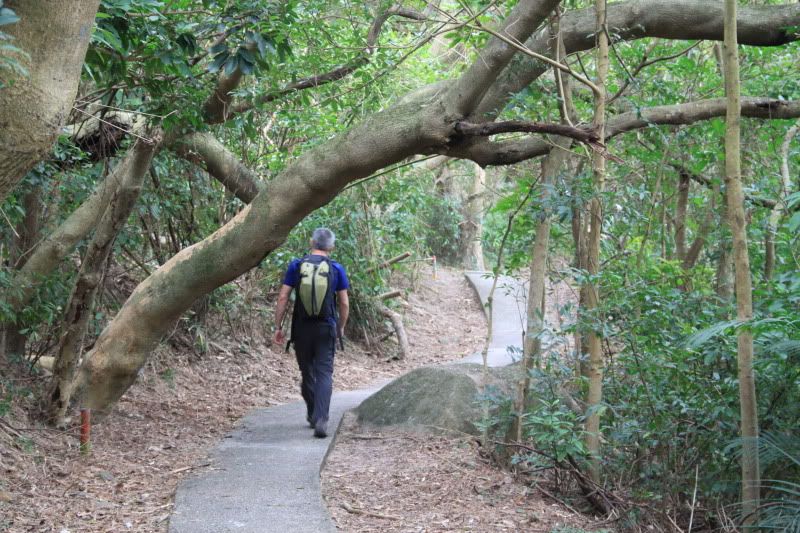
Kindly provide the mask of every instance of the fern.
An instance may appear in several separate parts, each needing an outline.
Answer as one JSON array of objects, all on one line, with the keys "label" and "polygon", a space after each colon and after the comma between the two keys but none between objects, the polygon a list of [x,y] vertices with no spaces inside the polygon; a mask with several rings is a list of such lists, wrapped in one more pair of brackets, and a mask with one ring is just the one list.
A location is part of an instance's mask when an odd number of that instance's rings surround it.
[{"label": "fern", "polygon": [[690,350],[698,348],[713,338],[724,333],[729,329],[740,325],[742,322],[737,319],[728,321],[719,322],[689,336],[685,342],[685,347]]},{"label": "fern", "polygon": [[790,339],[784,339],[770,344],[759,342],[760,354],[772,356],[785,360],[789,360],[800,359],[800,340]]},{"label": "fern", "polygon": [[[790,533],[800,533],[800,483],[777,479],[763,480],[763,485],[770,497],[761,501],[759,512],[758,528],[766,529]],[[796,437],[788,434],[766,433],[759,440],[759,454],[764,466],[800,467],[800,443]]]}]

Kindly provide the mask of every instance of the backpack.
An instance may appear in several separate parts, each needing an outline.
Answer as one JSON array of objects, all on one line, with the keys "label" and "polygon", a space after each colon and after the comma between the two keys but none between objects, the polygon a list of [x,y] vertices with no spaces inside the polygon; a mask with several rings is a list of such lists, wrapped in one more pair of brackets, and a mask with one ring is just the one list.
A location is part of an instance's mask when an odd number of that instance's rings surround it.
[{"label": "backpack", "polygon": [[296,290],[295,317],[304,320],[325,320],[331,317],[335,318],[336,307],[335,302],[336,271],[328,258],[323,256],[309,255],[303,257],[298,267],[299,273],[299,280]]}]

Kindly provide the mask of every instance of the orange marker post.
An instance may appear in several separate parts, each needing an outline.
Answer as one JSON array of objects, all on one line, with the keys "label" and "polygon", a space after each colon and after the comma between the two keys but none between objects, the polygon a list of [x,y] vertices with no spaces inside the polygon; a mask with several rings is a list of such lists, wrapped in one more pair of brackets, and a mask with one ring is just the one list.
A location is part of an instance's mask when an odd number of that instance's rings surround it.
[{"label": "orange marker post", "polygon": [[80,435],[80,450],[81,454],[85,455],[89,454],[91,447],[91,410],[88,408],[81,408],[80,413],[81,418]]}]

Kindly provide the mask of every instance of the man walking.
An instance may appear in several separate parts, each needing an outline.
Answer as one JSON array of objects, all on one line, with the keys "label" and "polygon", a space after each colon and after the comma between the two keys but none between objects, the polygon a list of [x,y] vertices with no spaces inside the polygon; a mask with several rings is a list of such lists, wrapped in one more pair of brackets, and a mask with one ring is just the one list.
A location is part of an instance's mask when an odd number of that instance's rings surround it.
[{"label": "man walking", "polygon": [[329,257],[335,243],[335,235],[328,228],[318,228],[312,233],[310,253],[303,258],[293,260],[287,269],[279,295],[275,315],[276,327],[273,341],[281,346],[286,340],[282,325],[292,290],[297,289],[289,343],[294,344],[296,356],[301,373],[301,393],[307,407],[307,420],[314,429],[314,437],[325,438],[327,433],[336,340],[342,337],[349,313],[348,280],[344,267]]}]

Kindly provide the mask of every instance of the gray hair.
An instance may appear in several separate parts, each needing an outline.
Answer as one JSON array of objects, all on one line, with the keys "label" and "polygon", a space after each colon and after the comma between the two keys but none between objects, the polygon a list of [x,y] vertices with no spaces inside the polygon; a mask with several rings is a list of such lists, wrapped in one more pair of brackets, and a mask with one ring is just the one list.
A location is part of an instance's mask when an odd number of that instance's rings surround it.
[{"label": "gray hair", "polygon": [[333,250],[335,243],[335,235],[330,229],[322,227],[315,229],[312,235],[312,246],[316,249],[326,251]]}]

